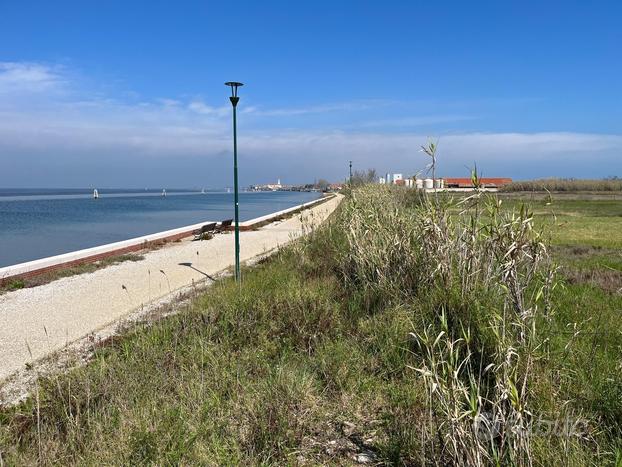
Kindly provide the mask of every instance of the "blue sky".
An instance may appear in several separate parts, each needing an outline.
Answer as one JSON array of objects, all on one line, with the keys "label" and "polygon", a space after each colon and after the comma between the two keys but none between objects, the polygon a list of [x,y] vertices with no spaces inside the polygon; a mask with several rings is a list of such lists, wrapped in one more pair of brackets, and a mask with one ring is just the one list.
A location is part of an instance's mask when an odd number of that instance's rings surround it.
[{"label": "blue sky", "polygon": [[0,6],[0,187],[19,186],[221,186],[229,184],[231,165],[230,107],[223,81],[243,80],[239,112],[241,182],[247,184],[281,180],[297,184],[319,178],[338,180],[346,176],[348,159],[357,167],[414,174],[428,163],[418,149],[429,137],[439,141],[439,172],[446,176],[462,176],[475,161],[485,175],[523,178],[555,176],[598,177],[622,174],[622,3],[615,1],[495,1],[485,2],[345,1],[249,2],[65,1],[45,2],[3,0]]}]

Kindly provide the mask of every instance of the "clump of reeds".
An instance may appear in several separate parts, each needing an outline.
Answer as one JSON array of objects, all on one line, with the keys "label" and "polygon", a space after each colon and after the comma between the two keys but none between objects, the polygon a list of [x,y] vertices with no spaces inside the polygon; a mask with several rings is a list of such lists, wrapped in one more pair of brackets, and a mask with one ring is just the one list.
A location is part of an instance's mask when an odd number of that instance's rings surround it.
[{"label": "clump of reeds", "polygon": [[622,179],[615,177],[607,179],[585,179],[563,178],[555,178],[521,181],[516,181],[503,186],[500,190],[504,192],[522,192],[526,191],[531,192],[578,192],[582,191],[593,192],[611,192],[622,191]]},{"label": "clump of reeds", "polygon": [[366,187],[354,192],[343,208],[348,247],[342,258],[343,277],[349,286],[388,304],[397,300],[429,303],[430,314],[412,319],[419,322],[411,334],[415,342],[410,366],[422,376],[426,387],[428,418],[421,428],[426,461],[465,465],[502,464],[531,465],[533,461],[532,427],[544,414],[538,413],[538,395],[531,390],[538,378],[538,361],[545,356],[547,337],[541,329],[552,311],[551,293],[556,285],[555,272],[546,247],[534,226],[531,212],[525,206],[516,211],[502,210],[498,200],[480,192],[458,202],[440,195],[406,194],[382,187]]}]

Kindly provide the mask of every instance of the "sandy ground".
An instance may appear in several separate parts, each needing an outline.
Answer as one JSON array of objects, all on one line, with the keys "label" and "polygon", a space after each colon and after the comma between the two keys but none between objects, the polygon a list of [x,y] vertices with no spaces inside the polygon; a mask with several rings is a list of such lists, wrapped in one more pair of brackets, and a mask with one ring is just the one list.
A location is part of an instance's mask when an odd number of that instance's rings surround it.
[{"label": "sandy ground", "polygon": [[[204,282],[234,264],[234,234],[217,234],[212,240],[195,242],[187,241],[172,244],[162,249],[146,253],[143,261],[122,263],[91,273],[61,279],[37,287],[10,292],[0,297],[0,381],[30,363],[58,350],[90,333],[108,326],[136,311],[161,300],[194,283]],[[282,222],[270,224],[256,231],[240,232],[241,261],[246,261],[282,246],[321,222],[337,207],[342,197],[338,196]]]}]

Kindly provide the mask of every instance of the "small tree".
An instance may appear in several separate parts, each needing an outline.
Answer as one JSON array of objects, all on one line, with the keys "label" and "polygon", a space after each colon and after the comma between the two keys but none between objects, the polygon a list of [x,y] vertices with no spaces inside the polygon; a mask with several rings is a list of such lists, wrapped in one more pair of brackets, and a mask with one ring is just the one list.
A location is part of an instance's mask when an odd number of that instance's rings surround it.
[{"label": "small tree", "polygon": [[358,171],[358,170],[353,173],[352,180],[352,186],[359,186],[370,183],[374,183],[377,179],[377,171],[371,168],[366,171]]},{"label": "small tree", "polygon": [[319,179],[316,183],[316,188],[322,191],[326,191],[330,185],[330,184],[327,180],[323,179]]}]

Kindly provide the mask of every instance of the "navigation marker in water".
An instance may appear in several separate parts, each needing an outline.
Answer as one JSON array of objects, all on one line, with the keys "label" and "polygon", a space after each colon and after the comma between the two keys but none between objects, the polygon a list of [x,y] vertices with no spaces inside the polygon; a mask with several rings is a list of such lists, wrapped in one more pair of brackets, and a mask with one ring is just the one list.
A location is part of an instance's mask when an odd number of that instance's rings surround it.
[{"label": "navigation marker in water", "polygon": [[93,197],[94,199],[98,199],[99,198],[99,194],[97,189],[94,189],[93,193]]}]

